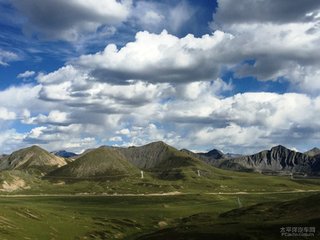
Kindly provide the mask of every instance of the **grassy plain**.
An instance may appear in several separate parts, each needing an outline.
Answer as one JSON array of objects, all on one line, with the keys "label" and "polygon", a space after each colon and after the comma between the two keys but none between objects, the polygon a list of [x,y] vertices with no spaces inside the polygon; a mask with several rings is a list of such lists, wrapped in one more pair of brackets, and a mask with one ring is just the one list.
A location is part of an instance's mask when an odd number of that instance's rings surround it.
[{"label": "grassy plain", "polygon": [[[247,223],[245,227],[258,228],[262,226],[261,222],[257,222],[256,219],[263,219],[264,212],[254,212],[252,206],[258,203],[268,202],[270,207],[279,203],[313,195],[312,193],[283,193],[281,194],[235,194],[225,195],[191,194],[172,196],[72,196],[50,197],[46,196],[24,197],[0,197],[0,239],[16,240],[21,239],[55,239],[59,240],[80,239],[173,239],[179,238],[184,239],[192,239],[186,237],[195,236],[193,232],[204,233],[211,234],[224,233],[230,234],[229,224],[233,224],[231,233],[243,226],[238,222]],[[292,216],[301,221],[308,220],[306,213],[297,214],[293,211]],[[224,218],[218,216],[233,209],[240,211]],[[302,204],[314,204],[320,215],[319,202],[306,202]],[[268,213],[268,217],[273,221],[272,214],[277,218],[278,213]],[[193,239],[207,239],[202,237]],[[245,209],[241,212],[238,208]],[[250,211],[245,207],[251,207]],[[259,214],[254,216],[252,212]],[[245,216],[249,212],[249,217]],[[320,200],[319,194],[317,200]],[[178,232],[176,237],[174,233]]]},{"label": "grassy plain", "polygon": [[[0,179],[10,182],[10,178],[15,179],[23,179],[27,187],[11,192],[0,191],[0,240],[40,239],[64,240],[75,239],[160,239],[165,240],[194,239],[259,239],[281,239],[279,233],[280,227],[290,225],[319,226],[320,210],[319,200],[320,179],[292,179],[287,176],[267,176],[255,173],[245,173],[233,172],[217,169],[212,172],[203,171],[199,178],[196,169],[186,168],[181,171],[184,177],[174,181],[158,178],[154,172],[145,172],[145,178],[141,179],[139,175],[114,180],[106,179],[42,179],[36,175],[25,174],[19,171],[1,172]],[[154,193],[161,194],[175,191],[179,195],[161,195],[155,196],[147,195]]]}]

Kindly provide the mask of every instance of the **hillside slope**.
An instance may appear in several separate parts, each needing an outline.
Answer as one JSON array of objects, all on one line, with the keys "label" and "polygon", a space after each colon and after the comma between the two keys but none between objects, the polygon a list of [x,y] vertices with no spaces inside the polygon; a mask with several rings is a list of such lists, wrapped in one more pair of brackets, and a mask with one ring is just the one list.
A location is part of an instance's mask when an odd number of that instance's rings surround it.
[{"label": "hillside slope", "polygon": [[127,160],[125,157],[113,148],[109,147],[101,147],[90,151],[78,158],[74,161],[52,172],[47,175],[48,178],[80,178],[98,178],[110,178],[117,177],[121,178],[126,176],[135,175],[139,174],[139,170],[129,162]]},{"label": "hillside slope", "polygon": [[14,152],[11,154],[1,159],[0,164],[0,170],[27,170],[36,169],[42,172],[48,172],[54,169],[62,166],[66,164],[66,161],[62,158],[56,156],[37,146],[34,146],[26,148]]},{"label": "hillside slope", "polygon": [[180,151],[173,147],[166,144],[166,143],[159,141],[161,142],[155,142],[139,147],[119,148],[118,150],[133,164],[139,168],[148,170],[155,169],[166,169],[177,168],[181,167],[194,166],[198,164],[203,164],[200,160],[191,156],[184,152]]},{"label": "hillside slope", "polygon": [[[264,240],[275,239],[279,240],[288,238],[297,239],[318,239],[320,235],[317,230],[320,226],[320,208],[318,204],[309,204],[319,202],[320,198],[319,194],[316,195],[283,202],[273,202],[261,203],[246,207],[236,209],[223,213],[217,218],[212,214],[205,212],[192,215],[188,217],[176,220],[172,227],[164,228],[137,238],[135,240],[160,240],[165,239],[188,240],[204,240],[219,239],[242,240]],[[281,229],[286,229],[289,225],[291,234],[291,229],[306,226],[308,231],[314,228],[315,234],[308,237],[285,237],[281,235]],[[302,232],[305,233],[304,227]]]},{"label": "hillside slope", "polygon": [[307,156],[314,157],[320,155],[320,149],[315,147],[316,148],[313,148],[308,151],[304,152],[304,154],[309,155]]}]

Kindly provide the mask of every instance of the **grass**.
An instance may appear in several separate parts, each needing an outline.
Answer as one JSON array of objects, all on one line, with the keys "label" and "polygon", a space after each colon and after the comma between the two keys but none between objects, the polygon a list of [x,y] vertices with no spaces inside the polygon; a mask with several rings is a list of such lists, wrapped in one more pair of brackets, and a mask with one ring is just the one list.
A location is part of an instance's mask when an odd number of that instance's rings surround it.
[{"label": "grass", "polygon": [[[256,173],[249,173],[233,172],[214,168],[200,169],[201,177],[197,172],[197,166],[189,166],[179,170],[183,177],[176,181],[155,177],[153,172],[145,172],[145,178],[141,179],[139,174],[121,179],[42,179],[37,175],[28,174],[21,171],[4,171],[0,173],[0,187],[3,182],[18,178],[24,180],[29,189],[22,189],[12,192],[0,192],[0,239],[6,240],[27,239],[55,239],[59,240],[80,239],[126,239],[130,240],[143,239],[214,239],[224,239],[223,234],[230,239],[277,239],[279,235],[279,227],[288,224],[309,224],[311,213],[320,214],[318,203],[320,198],[311,198],[286,204],[291,201],[316,194],[311,192],[298,192],[302,190],[320,190],[320,179],[305,179],[301,180],[291,179],[286,176],[267,176]],[[183,193],[185,195],[169,196],[98,196],[104,193],[112,194],[131,193],[165,193],[175,191]],[[61,196],[39,196],[15,197],[16,194],[61,194]],[[306,211],[300,206],[308,206],[313,203],[316,208],[310,208]],[[80,193],[90,193],[90,196],[76,196]],[[261,232],[266,233],[266,237],[260,236]],[[286,215],[278,215],[281,211]],[[62,196],[64,194],[71,196]]]},{"label": "grass", "polygon": [[[1,211],[0,212],[0,239],[33,239],[108,239],[137,239],[149,233],[153,233],[161,230],[162,228],[167,229],[180,227],[183,221],[191,226],[195,221],[204,227],[210,228],[217,220],[221,213],[229,211],[238,207],[238,198],[239,196],[244,207],[249,206],[257,203],[266,202],[282,201],[299,198],[310,195],[310,194],[295,193],[293,194],[281,194],[277,195],[267,194],[262,196],[258,195],[204,195],[194,194],[177,196],[145,197],[122,197],[118,196],[108,197],[91,197],[81,197],[77,196],[71,197],[38,197],[16,198],[0,198]],[[205,214],[209,216],[205,222],[190,218],[198,214]]]},{"label": "grass", "polygon": [[[287,176],[268,176],[256,173],[247,173],[235,172],[212,168],[213,169],[200,169],[201,177],[198,176],[197,168],[192,166],[179,169],[179,174],[185,176],[178,180],[163,179],[155,177],[158,173],[148,172],[144,172],[144,179],[141,179],[140,172],[131,176],[122,178],[89,178],[55,178],[43,179],[37,174],[32,175],[22,171],[4,171],[0,172],[0,195],[15,194],[65,194],[88,193],[98,194],[105,193],[111,194],[118,193],[159,193],[177,191],[184,193],[238,192],[275,192],[305,190],[319,190],[320,183],[320,179],[303,179],[301,180],[291,179]],[[1,191],[1,184],[5,181],[9,183],[15,177],[24,180],[26,185],[25,189],[19,189],[13,192],[5,192]]]},{"label": "grass", "polygon": [[[278,199],[277,201],[270,201],[267,196],[266,202],[253,205],[242,208],[232,210],[222,214],[217,217],[210,213],[200,213],[178,220],[175,226],[170,227],[147,234],[138,238],[140,240],[148,239],[149,240],[172,239],[180,240],[181,239],[199,240],[208,239],[244,239],[242,240],[253,239],[265,240],[272,239],[286,239],[280,234],[281,228],[305,228],[310,229],[310,227],[315,228],[314,236],[309,237],[290,237],[290,239],[320,239],[320,207],[317,203],[320,199],[320,194],[310,196],[305,196],[299,199],[289,200]],[[301,231],[305,233],[306,230]]]}]

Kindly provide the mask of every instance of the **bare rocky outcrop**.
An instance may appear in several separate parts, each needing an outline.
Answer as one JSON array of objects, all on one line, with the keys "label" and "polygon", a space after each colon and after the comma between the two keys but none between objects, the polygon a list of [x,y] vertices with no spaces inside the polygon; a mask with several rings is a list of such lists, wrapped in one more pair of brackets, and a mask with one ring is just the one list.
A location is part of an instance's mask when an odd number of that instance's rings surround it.
[{"label": "bare rocky outcrop", "polygon": [[0,186],[0,191],[5,192],[11,192],[24,189],[29,189],[30,187],[31,186],[27,186],[26,182],[22,179],[16,176],[12,176],[12,178],[4,181],[2,183]]},{"label": "bare rocky outcrop", "polygon": [[221,168],[235,170],[240,170],[265,171],[275,172],[292,173],[302,173],[310,175],[316,175],[320,173],[320,162],[315,158],[305,154],[291,150],[283,146],[279,145],[268,150],[262,151],[256,154],[245,156],[239,158],[235,158],[223,160],[218,160],[214,162],[214,165]]}]

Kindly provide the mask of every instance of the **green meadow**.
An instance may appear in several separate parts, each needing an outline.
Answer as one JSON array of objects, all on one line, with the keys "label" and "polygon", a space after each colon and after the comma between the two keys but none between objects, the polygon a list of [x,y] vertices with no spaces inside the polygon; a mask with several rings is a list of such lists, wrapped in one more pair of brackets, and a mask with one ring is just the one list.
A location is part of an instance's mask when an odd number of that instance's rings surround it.
[{"label": "green meadow", "polygon": [[[287,177],[264,176],[260,174],[231,172],[217,170],[213,176],[199,177],[193,173],[189,175],[187,180],[172,181],[157,179],[147,174],[145,179],[134,178],[126,178],[115,181],[98,180],[94,181],[59,181],[32,179],[24,179],[30,184],[34,183],[31,189],[21,190],[17,192],[2,194],[0,198],[0,239],[7,240],[27,239],[34,240],[50,239],[54,240],[85,239],[223,239],[225,235],[228,239],[280,239],[279,230],[281,226],[296,225],[311,226],[315,225],[319,226],[320,212],[319,199],[320,181],[316,179],[305,180],[291,179]],[[158,192],[157,196],[147,195]],[[166,195],[169,191],[176,195]]]}]

